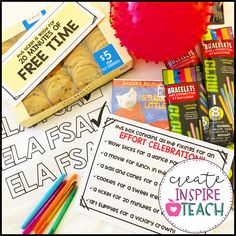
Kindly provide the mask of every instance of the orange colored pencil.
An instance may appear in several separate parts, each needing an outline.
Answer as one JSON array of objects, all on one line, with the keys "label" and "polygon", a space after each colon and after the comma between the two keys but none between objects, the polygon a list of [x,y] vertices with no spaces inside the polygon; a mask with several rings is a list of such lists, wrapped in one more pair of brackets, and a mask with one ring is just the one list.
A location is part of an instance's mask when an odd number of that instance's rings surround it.
[{"label": "orange colored pencil", "polygon": [[50,223],[53,218],[64,203],[73,190],[77,183],[77,181],[74,181],[71,185],[68,190],[63,197],[59,203],[50,215],[44,222],[40,228],[36,232],[36,234],[42,234],[47,227]]},{"label": "orange colored pencil", "polygon": [[50,215],[56,207],[65,194],[69,188],[72,182],[76,179],[77,175],[78,174],[74,174],[68,181],[66,184],[58,194],[57,196],[48,208],[44,213],[33,229],[33,230],[37,232],[44,222]]}]

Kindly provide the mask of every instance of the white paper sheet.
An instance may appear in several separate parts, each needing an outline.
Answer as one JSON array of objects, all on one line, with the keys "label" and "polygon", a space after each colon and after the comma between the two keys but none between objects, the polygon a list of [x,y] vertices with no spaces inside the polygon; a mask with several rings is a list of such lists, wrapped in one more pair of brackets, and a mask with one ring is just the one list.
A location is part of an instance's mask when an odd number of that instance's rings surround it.
[{"label": "white paper sheet", "polygon": [[168,223],[162,214],[159,207],[158,194],[159,184],[165,173],[176,163],[186,159],[194,159],[196,158],[209,160],[215,163],[228,173],[232,163],[234,152],[228,149],[167,131],[112,115],[110,114],[101,125],[92,152],[86,176],[84,174],[79,198],[80,202],[80,211],[89,215],[94,216],[128,229],[132,230],[136,233],[159,233],[164,234],[183,233]]},{"label": "white paper sheet", "polygon": [[24,220],[36,205],[55,180],[63,173],[70,175],[76,172],[79,176],[82,176],[89,160],[89,156],[99,124],[103,115],[110,112],[110,102],[104,95],[104,88],[95,91],[90,95],[61,110],[54,115],[31,128],[24,128],[18,125],[11,111],[7,102],[3,100],[2,129],[2,176],[3,204],[3,214],[3,225],[4,233],[21,233],[20,227]]}]

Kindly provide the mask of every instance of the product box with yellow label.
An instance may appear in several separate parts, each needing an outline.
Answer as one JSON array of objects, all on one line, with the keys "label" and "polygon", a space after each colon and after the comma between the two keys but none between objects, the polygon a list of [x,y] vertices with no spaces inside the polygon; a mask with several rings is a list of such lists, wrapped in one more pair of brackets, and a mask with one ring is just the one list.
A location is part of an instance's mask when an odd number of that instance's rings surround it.
[{"label": "product box with yellow label", "polygon": [[118,76],[132,68],[133,65],[132,60],[125,48],[121,47],[118,39],[114,36],[115,32],[111,27],[108,19],[104,18],[100,12],[86,3],[71,2],[69,3],[57,4],[46,14],[27,32],[16,32],[16,35],[10,38],[4,35],[5,40],[2,44],[3,57],[2,61],[3,65],[3,82],[2,84],[4,96],[14,105],[13,109],[20,124],[28,128],[61,109],[79,99]]}]

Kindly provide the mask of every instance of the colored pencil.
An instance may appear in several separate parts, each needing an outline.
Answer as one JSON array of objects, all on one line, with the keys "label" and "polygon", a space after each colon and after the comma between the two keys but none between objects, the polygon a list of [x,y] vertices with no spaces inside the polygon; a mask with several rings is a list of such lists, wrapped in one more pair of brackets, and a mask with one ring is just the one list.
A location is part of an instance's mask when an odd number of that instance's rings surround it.
[{"label": "colored pencil", "polygon": [[231,108],[229,104],[228,103],[227,96],[226,98],[225,92],[223,88],[219,89],[221,90],[221,94],[223,98],[227,111],[228,109],[229,115],[230,115],[232,120],[234,119],[233,115],[233,111],[232,113]]},{"label": "colored pencil", "polygon": [[[203,120],[199,119],[199,123],[200,135],[200,139],[203,140],[203,132],[202,121]],[[203,118],[202,117],[202,119],[203,119]]]},{"label": "colored pencil", "polygon": [[56,219],[48,234],[53,234],[56,230],[67,210],[75,195],[78,188],[76,185],[73,191],[70,195],[68,199],[63,207],[63,208],[59,214],[59,215]]},{"label": "colored pencil", "polygon": [[191,132],[189,131],[187,131],[187,135],[190,137],[192,137]]},{"label": "colored pencil", "polygon": [[192,137],[196,139],[196,135],[194,125],[193,123],[190,123],[190,128],[192,136]]},{"label": "colored pencil", "polygon": [[197,127],[195,127],[196,136],[199,141],[200,139],[199,128]]},{"label": "colored pencil", "polygon": [[38,231],[40,227],[41,227],[44,222],[49,216],[52,212],[53,210],[61,200],[73,181],[76,179],[77,175],[75,173],[67,182],[60,192],[58,194],[54,201],[52,203],[44,213],[33,229],[34,231]]},{"label": "colored pencil", "polygon": [[231,81],[231,87],[233,99],[234,101],[234,83],[235,82]]},{"label": "colored pencil", "polygon": [[202,84],[200,84],[200,87],[204,94],[207,94],[206,90]]},{"label": "colored pencil", "polygon": [[227,75],[226,80],[229,93],[232,93],[230,82],[230,80],[228,76]]},{"label": "colored pencil", "polygon": [[225,113],[227,117],[229,122],[232,124],[233,124],[232,120],[228,111],[225,104],[221,95],[218,95],[218,97],[222,106]]},{"label": "colored pencil", "polygon": [[231,111],[233,116],[233,114],[230,100],[228,93],[226,84],[223,84],[223,87],[226,97],[230,110],[230,113]]},{"label": "colored pencil", "polygon": [[207,109],[208,109],[208,107],[207,102],[206,104],[202,98],[199,99],[201,104]]},{"label": "colored pencil", "polygon": [[50,198],[40,210],[27,226],[24,230],[23,233],[24,234],[29,234],[33,229],[33,228],[36,224],[42,215],[53,201],[56,197],[58,193],[59,193],[66,183],[66,180],[62,180],[64,181],[61,183],[57,189]]},{"label": "colored pencil", "polygon": [[53,210],[49,216],[43,223],[40,228],[36,231],[36,234],[42,234],[56,214],[61,207],[66,201],[72,192],[75,187],[77,183],[78,182],[74,181],[69,188],[66,193],[65,193],[63,197]]},{"label": "colored pencil", "polygon": [[216,106],[217,105],[216,100],[216,95],[214,95],[216,94],[212,95],[212,102],[213,106]]},{"label": "colored pencil", "polygon": [[206,102],[204,103],[207,103],[207,99],[205,95],[201,92],[199,93],[201,98]]},{"label": "colored pencil", "polygon": [[229,97],[231,105],[233,116],[234,114],[234,103],[233,98],[231,93],[227,94],[229,95]]},{"label": "colored pencil", "polygon": [[234,115],[234,101],[232,92],[230,80],[228,76],[227,75],[226,79],[228,91],[228,94],[230,102],[232,114]]},{"label": "colored pencil", "polygon": [[201,104],[200,107],[200,108],[208,117],[209,113],[208,110]]},{"label": "colored pencil", "polygon": [[30,214],[24,222],[21,227],[23,229],[25,229],[30,222],[34,217],[40,210],[43,206],[48,200],[56,190],[61,183],[65,177],[65,174],[62,174],[51,187],[46,193],[39,203],[38,204]]}]

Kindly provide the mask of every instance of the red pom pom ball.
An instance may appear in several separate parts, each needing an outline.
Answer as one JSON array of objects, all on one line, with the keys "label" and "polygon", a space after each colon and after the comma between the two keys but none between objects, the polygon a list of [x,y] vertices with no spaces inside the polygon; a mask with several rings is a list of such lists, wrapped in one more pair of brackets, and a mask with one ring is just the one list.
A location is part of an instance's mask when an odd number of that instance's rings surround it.
[{"label": "red pom pom ball", "polygon": [[121,45],[126,47],[130,53],[138,58],[142,58],[148,61],[155,61],[155,62],[177,58],[185,54],[201,41],[202,36],[206,31],[211,11],[212,2],[111,2],[111,19],[113,28],[116,30],[116,36],[121,40]]}]

